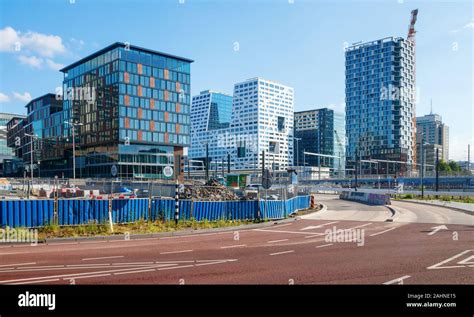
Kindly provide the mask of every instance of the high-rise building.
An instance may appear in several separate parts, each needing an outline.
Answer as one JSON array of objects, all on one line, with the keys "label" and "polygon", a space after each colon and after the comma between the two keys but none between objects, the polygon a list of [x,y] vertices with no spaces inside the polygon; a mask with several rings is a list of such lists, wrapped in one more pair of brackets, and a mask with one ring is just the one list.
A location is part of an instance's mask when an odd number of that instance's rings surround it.
[{"label": "high-rise building", "polygon": [[[193,110],[192,131],[192,143],[189,156],[193,159],[205,160],[207,147],[212,168],[212,161],[216,164],[225,162],[230,154],[232,170],[259,170],[262,166],[262,152],[265,151],[265,167],[277,170],[283,170],[292,165],[293,155],[293,88],[271,81],[260,78],[253,78],[234,85],[234,90],[232,102],[232,110],[228,126],[226,120],[227,116],[223,115],[221,120],[213,120],[211,98],[213,93],[204,92],[193,98]],[[229,96],[225,97],[221,93],[219,96],[224,99],[213,107],[220,114],[221,109],[225,114],[229,108]]]},{"label": "high-rise building", "polygon": [[[344,114],[327,108],[295,112],[294,117],[295,152],[294,161],[294,166],[303,166],[304,163],[308,166],[316,166],[329,167],[333,175],[341,176],[344,175],[345,161],[345,119]],[[308,155],[304,155],[303,152],[309,152],[322,155],[320,156]]]},{"label": "high-rise building", "polygon": [[[439,160],[443,159],[445,162],[449,161],[449,127],[442,122],[442,118],[439,114],[431,114],[416,118],[417,136],[417,144],[420,144],[424,139],[424,142],[433,145],[438,145],[438,147],[427,147],[425,146],[427,150],[437,148],[439,152]],[[417,153],[417,161],[421,162],[421,153]],[[433,156],[436,154],[430,153],[427,155]]]},{"label": "high-rise building", "polygon": [[165,178],[163,168],[168,165],[174,166],[174,171],[181,171],[179,159],[185,154],[184,148],[190,145],[190,66],[192,60],[123,43],[115,43],[60,70],[64,73],[63,90],[64,120],[71,123],[64,126],[64,136],[72,139],[72,122],[76,128],[76,168],[79,176],[104,177]]},{"label": "high-rise building", "polygon": [[409,169],[413,169],[416,162],[415,147],[416,138],[415,113],[415,50],[413,41],[400,38],[390,37],[370,42],[354,44],[347,49],[345,55],[346,79],[346,132],[348,144],[346,148],[347,166],[354,168],[355,159],[369,160],[390,161],[390,164],[368,164],[373,167],[379,166],[378,173],[403,173]]}]

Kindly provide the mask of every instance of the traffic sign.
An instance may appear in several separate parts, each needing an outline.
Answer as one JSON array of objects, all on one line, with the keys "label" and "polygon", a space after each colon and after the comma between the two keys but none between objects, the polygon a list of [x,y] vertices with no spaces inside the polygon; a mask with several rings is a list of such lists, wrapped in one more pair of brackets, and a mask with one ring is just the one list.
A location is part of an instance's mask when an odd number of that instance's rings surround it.
[{"label": "traffic sign", "polygon": [[168,165],[169,166],[165,166],[163,170],[163,173],[165,177],[172,177],[173,175],[173,169],[172,167]]}]

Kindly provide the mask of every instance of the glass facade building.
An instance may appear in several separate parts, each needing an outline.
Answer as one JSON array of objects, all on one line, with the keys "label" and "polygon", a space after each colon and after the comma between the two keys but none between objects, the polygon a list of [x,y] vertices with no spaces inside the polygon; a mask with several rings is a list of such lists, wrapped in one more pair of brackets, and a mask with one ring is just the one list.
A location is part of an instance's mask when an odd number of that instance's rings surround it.
[{"label": "glass facade building", "polygon": [[[61,70],[64,74],[63,89],[64,120],[81,124],[76,126],[76,138],[77,172],[86,177],[111,177],[164,178],[162,171],[166,165],[179,164],[175,158],[183,156],[183,148],[190,145],[190,68],[191,60],[122,43],[115,43]],[[72,125],[68,124],[64,128],[64,138],[72,139]]]},{"label": "glass facade building", "polygon": [[[346,149],[348,168],[354,168],[357,153],[358,159],[367,160],[382,160],[396,162],[395,164],[380,164],[379,173],[402,173],[408,169],[413,168],[416,162],[415,92],[415,49],[413,41],[391,37],[366,43],[355,44],[346,49],[345,56],[346,78],[345,82],[346,108],[346,131],[348,143]],[[390,170],[385,170],[388,165]],[[378,166],[372,163],[372,167]]]},{"label": "glass facade building", "polygon": [[[298,154],[294,156],[294,166],[303,166],[304,162],[308,166],[314,166],[329,167],[334,175],[343,176],[345,163],[345,114],[326,108],[295,112],[294,119],[295,138],[300,139],[295,142],[295,148]],[[337,157],[321,157],[310,155],[304,156],[303,152],[308,152]]]}]

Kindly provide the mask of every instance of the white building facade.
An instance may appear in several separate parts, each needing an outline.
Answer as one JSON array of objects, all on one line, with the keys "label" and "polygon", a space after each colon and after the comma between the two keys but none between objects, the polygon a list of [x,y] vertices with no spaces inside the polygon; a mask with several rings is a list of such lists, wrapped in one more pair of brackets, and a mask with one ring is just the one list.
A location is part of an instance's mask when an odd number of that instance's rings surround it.
[{"label": "white building facade", "polygon": [[[219,168],[223,165],[227,166],[227,159],[229,154],[231,170],[258,170],[262,168],[262,152],[265,151],[265,167],[274,170],[283,170],[292,165],[293,157],[294,92],[292,88],[272,81],[259,78],[254,78],[235,84],[233,96],[231,117],[229,126],[215,129],[205,128],[205,122],[209,121],[206,115],[206,111],[201,111],[207,99],[194,97],[191,116],[192,134],[189,155],[191,159],[202,160],[206,159],[206,143],[210,162],[210,169]],[[200,114],[193,115],[194,110]]]}]

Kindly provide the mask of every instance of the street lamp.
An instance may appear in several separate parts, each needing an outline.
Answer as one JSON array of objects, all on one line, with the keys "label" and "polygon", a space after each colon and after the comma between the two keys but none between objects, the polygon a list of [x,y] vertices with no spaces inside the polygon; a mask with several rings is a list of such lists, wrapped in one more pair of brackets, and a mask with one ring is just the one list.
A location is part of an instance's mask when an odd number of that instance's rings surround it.
[{"label": "street lamp", "polygon": [[81,126],[84,124],[82,123],[77,123],[66,121],[63,122],[66,124],[68,124],[72,126],[72,131],[73,149],[73,179],[77,178],[76,177],[76,170],[75,153],[75,127],[77,126]]},{"label": "street lamp", "polygon": [[296,147],[296,152],[297,158],[296,163],[296,167],[298,167],[299,163],[299,141],[303,139],[302,138],[294,137],[293,136],[294,141],[295,139],[297,144]]},{"label": "street lamp", "polygon": [[36,139],[39,137],[36,135],[25,133],[24,133],[24,135],[30,137],[30,170],[31,184],[33,187],[33,176],[34,178],[33,171],[33,145],[34,139]]}]

